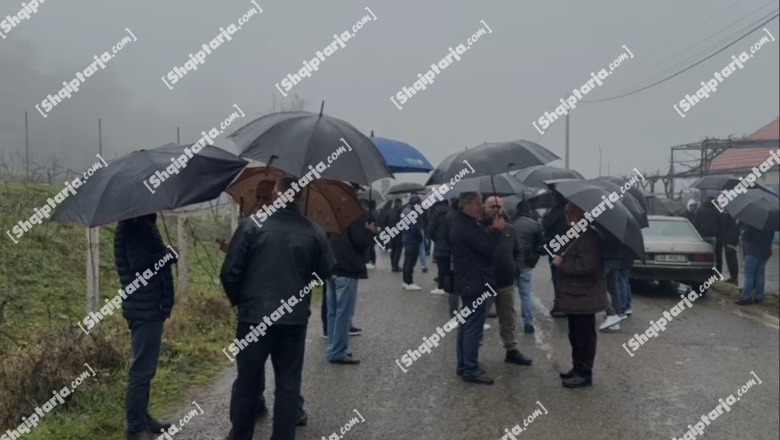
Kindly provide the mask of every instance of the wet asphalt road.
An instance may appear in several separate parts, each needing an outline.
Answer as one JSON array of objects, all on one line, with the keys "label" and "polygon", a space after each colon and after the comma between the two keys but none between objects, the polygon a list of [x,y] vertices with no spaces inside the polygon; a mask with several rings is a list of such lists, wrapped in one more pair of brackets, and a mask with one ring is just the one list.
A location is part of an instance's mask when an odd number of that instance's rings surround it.
[{"label": "wet asphalt road", "polygon": [[[495,317],[487,320],[494,327],[486,331],[480,359],[482,368],[497,381],[492,387],[462,383],[455,374],[455,332],[447,334],[431,353],[423,355],[403,373],[396,362],[407,350],[415,348],[447,321],[447,297],[428,293],[433,286],[433,273],[415,273],[415,281],[425,289],[419,292],[402,291],[400,274],[390,273],[388,257],[380,251],[378,268],[370,272],[371,279],[360,281],[355,324],[363,329],[363,335],[350,338],[350,349],[362,363],[356,366],[331,365],[324,359],[325,340],[320,338],[319,304],[314,305],[308,335],[303,388],[310,423],[297,431],[299,440],[328,438],[356,416],[355,409],[364,418],[341,437],[348,440],[389,439],[416,439],[499,440],[505,429],[520,424],[541,405],[548,411],[538,416],[516,438],[521,439],[678,439],[697,421],[724,400],[756,375],[761,380],[704,430],[704,439],[736,439],[775,440],[779,438],[780,381],[778,377],[779,349],[778,320],[753,309],[740,309],[712,291],[676,317],[659,336],[644,344],[631,358],[622,346],[637,332],[642,332],[680,299],[671,292],[634,292],[632,317],[622,323],[622,332],[599,335],[593,387],[575,390],[562,389],[558,373],[571,367],[566,319],[551,319],[547,313],[552,303],[549,270],[543,259],[534,273],[536,335],[519,334],[522,352],[535,360],[531,368],[505,363]],[[208,388],[192,390],[190,397],[168,417],[176,421],[193,407],[189,402],[195,399],[203,409],[174,439],[179,440],[222,440],[229,430],[228,401],[236,367],[225,359],[225,370]],[[270,439],[271,419],[257,422],[255,439]],[[273,384],[270,362],[267,367],[268,383]],[[272,389],[265,391],[270,405],[273,399]]]}]

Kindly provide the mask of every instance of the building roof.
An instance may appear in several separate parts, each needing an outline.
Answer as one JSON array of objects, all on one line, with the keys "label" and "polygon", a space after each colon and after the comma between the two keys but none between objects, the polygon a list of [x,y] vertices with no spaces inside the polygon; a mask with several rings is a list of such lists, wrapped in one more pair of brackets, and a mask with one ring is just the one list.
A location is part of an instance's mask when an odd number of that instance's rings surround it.
[{"label": "building roof", "polygon": [[[731,148],[724,151],[712,160],[710,168],[710,173],[720,173],[730,171],[749,169],[761,163],[767,159],[772,148]],[[739,140],[750,141],[759,141],[764,140],[769,141],[776,140],[780,140],[780,116],[755,132],[748,136]]]}]

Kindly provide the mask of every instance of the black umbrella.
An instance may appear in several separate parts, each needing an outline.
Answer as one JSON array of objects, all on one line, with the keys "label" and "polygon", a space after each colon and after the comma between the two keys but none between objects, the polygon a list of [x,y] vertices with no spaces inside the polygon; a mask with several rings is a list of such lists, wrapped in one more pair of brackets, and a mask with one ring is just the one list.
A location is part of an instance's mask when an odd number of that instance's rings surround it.
[{"label": "black umbrella", "polygon": [[[643,237],[639,225],[627,208],[621,204],[608,201],[609,192],[590,182],[571,180],[567,181],[561,181],[554,184],[554,189],[570,202],[592,216],[594,222],[618,240],[640,259],[644,258],[644,246]],[[597,205],[602,204],[607,209],[603,210]],[[613,207],[609,208],[608,202],[612,203]],[[595,213],[598,208],[599,214]]]},{"label": "black umbrella", "polygon": [[647,228],[649,225],[647,216],[647,212],[636,198],[628,191],[624,193],[621,193],[621,186],[608,180],[602,179],[595,179],[586,181],[610,192],[614,192],[618,195],[619,199],[618,203],[623,204],[631,213],[641,228]]},{"label": "black umbrella", "polygon": [[545,165],[539,165],[537,166],[527,167],[511,172],[512,176],[513,175],[527,185],[531,186],[540,187],[544,186],[544,180],[561,179],[578,179],[583,180],[584,178],[581,174],[574,170],[561,168]]},{"label": "black umbrella", "polygon": [[780,230],[780,216],[778,215],[780,208],[780,199],[776,196],[757,189],[750,189],[745,193],[741,193],[723,207],[718,204],[718,200],[713,201],[722,209],[724,209],[733,217],[742,222],[760,230]]},{"label": "black umbrella", "polygon": [[509,171],[536,165],[543,165],[561,158],[539,144],[524,140],[517,141],[485,143],[476,147],[453,154],[444,159],[432,173],[426,185],[450,183],[452,178],[459,176],[463,178],[468,177],[493,176]]},{"label": "black umbrella", "polygon": [[511,195],[503,198],[504,208],[505,212],[512,218],[517,214],[517,205],[524,200],[529,202],[531,209],[535,209],[544,207],[544,201],[549,193],[549,189],[539,188],[531,188],[519,195]]},{"label": "black umbrella", "polygon": [[[648,208],[646,201],[646,196],[644,192],[637,186],[632,184],[628,187],[627,192],[633,196],[635,200],[639,203],[642,209],[647,212]],[[627,182],[616,177],[600,177],[599,180],[607,181],[619,186],[627,185]]]},{"label": "black umbrella", "polygon": [[487,176],[475,177],[462,180],[454,185],[447,193],[448,196],[455,196],[465,192],[479,192],[486,195],[509,196],[511,195],[522,194],[532,195],[538,188],[532,188],[522,182],[516,178],[507,173],[503,173],[495,176]]},{"label": "black umbrella", "polygon": [[[695,188],[703,190],[715,190],[720,191],[728,189],[732,189],[741,182],[739,177],[734,175],[710,175],[699,178],[690,185],[690,188]],[[754,182],[754,187],[759,189],[772,195],[776,195],[771,188],[760,182]],[[750,188],[748,182],[745,180],[743,184],[746,188]]]},{"label": "black umbrella", "polygon": [[[52,218],[59,221],[77,223],[90,227],[94,227],[160,211],[168,210],[217,198],[248,163],[229,152],[213,146],[206,146],[195,153],[192,145],[177,145],[169,144],[150,150],[140,150],[108,162],[106,167],[99,169],[78,188],[77,193],[66,198],[57,208]],[[189,148],[193,155],[177,173],[171,172],[174,168],[172,161],[178,158],[188,158],[184,148]]]},{"label": "black umbrella", "polygon": [[227,137],[237,145],[241,157],[250,158],[283,169],[299,178],[310,171],[313,166],[323,178],[347,181],[365,185],[380,179],[393,176],[384,159],[370,138],[345,121],[322,114],[322,108],[319,114],[303,111],[273,113],[254,120]]},{"label": "black umbrella", "polygon": [[392,186],[389,189],[385,194],[388,195],[418,194],[426,192],[426,188],[422,185],[417,183],[407,182],[403,182]]}]

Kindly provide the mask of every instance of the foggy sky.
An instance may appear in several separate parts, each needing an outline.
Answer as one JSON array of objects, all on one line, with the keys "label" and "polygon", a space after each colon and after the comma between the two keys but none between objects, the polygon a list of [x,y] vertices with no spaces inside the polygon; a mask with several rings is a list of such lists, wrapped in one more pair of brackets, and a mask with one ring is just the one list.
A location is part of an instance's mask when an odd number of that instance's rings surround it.
[{"label": "foggy sky", "polygon": [[[692,54],[739,30],[747,21],[723,30],[767,2],[744,0],[707,22],[690,29],[737,0],[545,2],[379,1],[291,2],[256,0],[264,12],[254,17],[169,90],[160,78],[180,65],[254,5],[248,1],[146,1],[48,0],[0,40],[0,149],[6,152],[24,148],[24,112],[29,111],[32,153],[58,154],[76,169],[92,164],[98,147],[97,119],[102,117],[104,158],[108,159],[136,150],[176,141],[176,127],[181,126],[182,142],[193,142],[231,113],[235,103],[247,114],[231,130],[267,111],[283,98],[275,85],[319,52],[371,10],[377,16],[290,91],[311,103],[307,110],[317,112],[323,99],[326,114],[349,121],[365,133],[402,140],[419,148],[435,165],[449,153],[487,141],[526,139],[537,142],[541,136],[532,125],[545,111],[553,112],[564,92],[579,87],[628,48],[636,57],[625,61],[587,97],[593,99],[612,95],[639,80],[641,75],[681,50],[700,42]],[[692,108],[683,120],[671,106],[690,94],[766,33],[758,29],[725,51],[669,81],[629,97],[597,104],[579,104],[571,113],[571,167],[592,178],[599,174],[599,145],[602,153],[602,174],[629,174],[634,167],[646,172],[667,171],[670,146],[711,137],[750,134],[780,114],[778,75],[780,41],[768,42],[740,70],[724,80],[718,91]],[[139,40],[127,44],[114,58],[81,85],[77,93],[57,105],[44,119],[34,106],[56,91],[127,34],[128,27]],[[483,19],[493,32],[483,36],[458,60],[437,75],[433,83],[408,100],[400,111],[389,98],[408,86],[481,27]],[[539,143],[564,157],[564,120],[555,121]],[[21,10],[21,2],[1,0],[0,20]],[[765,26],[776,38],[780,36],[777,18]],[[214,144],[232,150],[224,134]],[[403,175],[403,179],[423,180],[424,176]],[[749,17],[771,11],[770,5]]]}]

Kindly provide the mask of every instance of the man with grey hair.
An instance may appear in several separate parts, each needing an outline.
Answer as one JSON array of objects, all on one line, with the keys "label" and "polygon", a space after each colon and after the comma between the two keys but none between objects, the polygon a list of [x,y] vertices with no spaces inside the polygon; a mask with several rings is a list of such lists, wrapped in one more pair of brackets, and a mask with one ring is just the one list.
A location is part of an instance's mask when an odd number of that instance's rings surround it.
[{"label": "man with grey hair", "polygon": [[[532,365],[532,360],[524,355],[519,351],[516,333],[517,313],[515,306],[515,283],[523,264],[523,251],[516,232],[511,224],[505,224],[502,230],[499,244],[494,250],[492,261],[495,272],[495,284],[496,296],[487,299],[486,309],[490,310],[491,304],[495,303],[499,326],[499,333],[505,349],[505,362],[520,365]],[[506,217],[503,207],[503,201],[497,196],[489,196],[485,201],[484,224],[491,224],[496,217]]]},{"label": "man with grey hair", "polygon": [[[233,440],[252,440],[258,400],[261,394],[266,360],[271,356],[276,380],[272,439],[294,439],[299,414],[302,373],[311,295],[298,296],[302,289],[318,278],[328,279],[334,264],[334,258],[323,229],[301,214],[297,204],[301,194],[295,189],[295,180],[289,176],[277,180],[274,190],[274,205],[277,209],[259,225],[250,216],[244,219],[232,238],[220,275],[223,287],[231,305],[238,307],[238,321],[236,337],[239,341],[257,339],[245,345],[235,356],[238,366],[238,376],[231,395],[230,414],[232,428],[229,438]],[[297,302],[290,301],[287,308],[279,306],[290,298],[299,298]],[[263,328],[260,338],[255,335],[257,328]]]},{"label": "man with grey hair", "polygon": [[[458,328],[457,347],[457,367],[456,372],[465,382],[490,385],[494,383],[493,379],[485,375],[478,365],[480,343],[486,316],[486,308],[484,303],[477,304],[476,299],[495,284],[495,274],[491,263],[494,251],[500,241],[505,222],[502,216],[495,217],[487,230],[479,221],[483,214],[482,198],[478,192],[465,192],[460,195],[459,205],[461,210],[453,221],[450,232],[451,251],[453,262],[454,291],[459,295],[463,303],[461,315],[465,322]],[[464,314],[467,307],[470,313]]]}]

